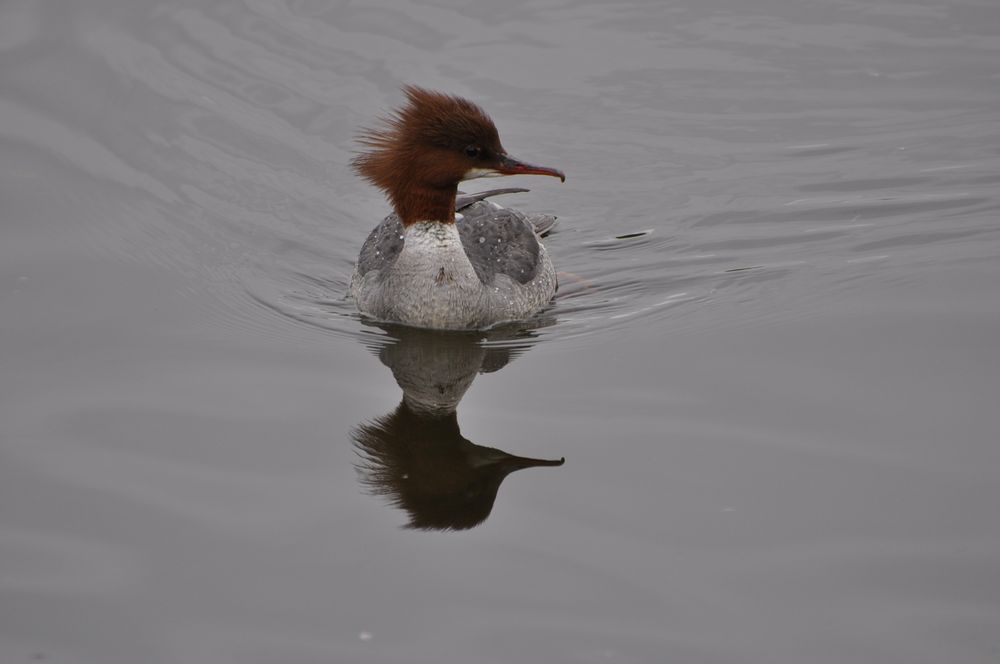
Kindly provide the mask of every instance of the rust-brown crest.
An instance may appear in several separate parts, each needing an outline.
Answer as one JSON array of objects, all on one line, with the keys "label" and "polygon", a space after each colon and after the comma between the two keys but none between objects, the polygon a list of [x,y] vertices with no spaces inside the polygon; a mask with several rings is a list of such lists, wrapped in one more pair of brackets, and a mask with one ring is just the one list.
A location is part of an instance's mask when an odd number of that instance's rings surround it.
[{"label": "rust-brown crest", "polygon": [[471,169],[484,165],[504,154],[495,125],[482,108],[466,99],[413,86],[403,87],[408,102],[382,121],[381,126],[364,130],[357,140],[369,150],[358,155],[351,163],[355,171],[386,193],[404,224],[408,225],[420,221],[453,222],[455,196],[458,184]]}]

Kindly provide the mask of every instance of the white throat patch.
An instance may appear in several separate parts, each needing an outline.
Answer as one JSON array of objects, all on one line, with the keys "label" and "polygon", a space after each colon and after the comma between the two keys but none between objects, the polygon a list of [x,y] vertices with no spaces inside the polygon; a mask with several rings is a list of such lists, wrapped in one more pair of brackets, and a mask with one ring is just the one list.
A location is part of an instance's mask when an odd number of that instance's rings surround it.
[{"label": "white throat patch", "polygon": [[463,175],[463,180],[468,180],[481,178],[498,177],[504,175],[495,170],[487,168],[474,168],[469,170]]}]

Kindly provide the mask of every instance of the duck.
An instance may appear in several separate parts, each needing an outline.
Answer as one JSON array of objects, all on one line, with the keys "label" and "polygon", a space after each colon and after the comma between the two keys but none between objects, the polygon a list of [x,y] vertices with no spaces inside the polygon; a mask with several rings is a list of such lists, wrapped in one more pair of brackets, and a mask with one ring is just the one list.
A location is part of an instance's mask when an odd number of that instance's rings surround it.
[{"label": "duck", "polygon": [[369,233],[361,248],[350,282],[350,294],[360,313],[372,319],[421,328],[448,330],[476,330],[531,317],[550,303],[558,288],[557,273],[541,239],[556,222],[552,215],[527,214],[489,199],[500,195],[528,191],[522,188],[509,188],[459,195],[458,184],[473,179],[514,175],[546,175],[565,181],[565,174],[558,169],[530,164],[510,156],[502,145],[494,122],[480,106],[462,97],[414,86],[402,88],[407,102],[373,128],[363,130],[358,140],[364,149],[350,163],[357,174],[385,193],[394,210]]}]

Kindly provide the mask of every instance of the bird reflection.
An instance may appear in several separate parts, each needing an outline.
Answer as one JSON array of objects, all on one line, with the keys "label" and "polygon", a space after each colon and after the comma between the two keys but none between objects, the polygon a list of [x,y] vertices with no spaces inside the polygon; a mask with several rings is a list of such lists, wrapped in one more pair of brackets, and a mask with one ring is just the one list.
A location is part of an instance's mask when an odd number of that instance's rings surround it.
[{"label": "bird reflection", "polygon": [[[494,330],[475,333],[447,333],[394,326],[381,326],[389,333],[389,341],[376,347],[381,362],[390,368],[403,393],[402,401],[392,412],[357,427],[351,434],[359,457],[356,464],[361,483],[373,494],[386,496],[390,503],[408,513],[408,528],[427,530],[465,530],[481,524],[491,513],[500,484],[513,471],[531,467],[563,465],[565,459],[549,460],[516,456],[495,448],[476,444],[462,436],[457,418],[457,405],[478,374],[499,370],[530,346],[523,331]],[[489,345],[502,340],[502,346]]]}]

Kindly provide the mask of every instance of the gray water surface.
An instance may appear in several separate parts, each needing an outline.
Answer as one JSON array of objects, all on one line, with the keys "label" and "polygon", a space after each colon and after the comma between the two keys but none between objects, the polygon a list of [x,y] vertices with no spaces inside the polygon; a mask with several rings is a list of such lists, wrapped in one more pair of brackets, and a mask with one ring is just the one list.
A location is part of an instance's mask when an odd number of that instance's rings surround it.
[{"label": "gray water surface", "polygon": [[[1000,8],[990,0],[853,2],[848,0],[433,2],[9,0],[0,14],[0,661],[88,664],[582,662],[982,664],[1000,661]],[[491,112],[512,155],[565,170],[569,179],[506,178],[503,185],[531,187],[504,202],[561,218],[547,245],[561,275],[560,297],[536,320],[483,335],[426,336],[361,321],[344,297],[353,259],[388,205],[348,169],[357,129],[400,102],[407,82],[468,96]],[[566,463],[514,471],[504,454]]]}]

